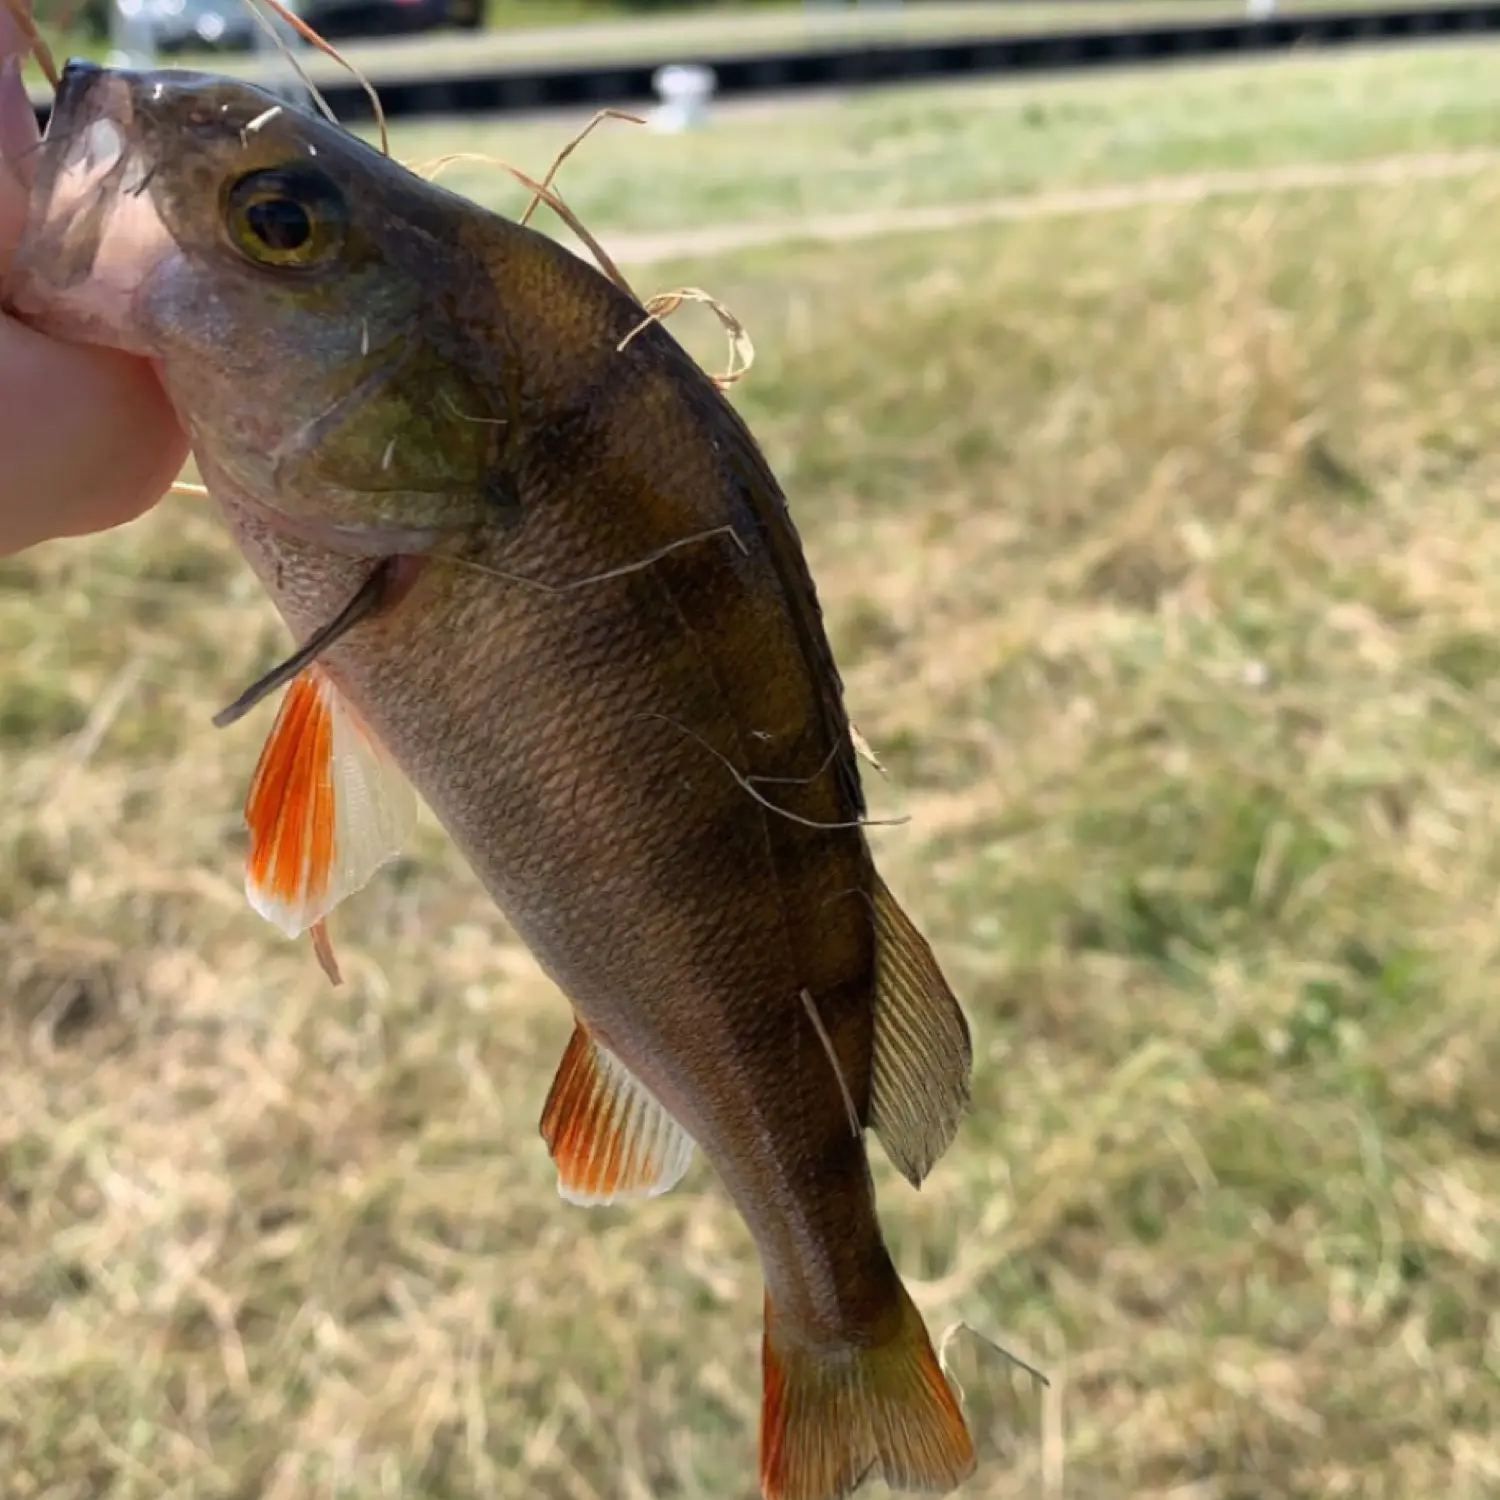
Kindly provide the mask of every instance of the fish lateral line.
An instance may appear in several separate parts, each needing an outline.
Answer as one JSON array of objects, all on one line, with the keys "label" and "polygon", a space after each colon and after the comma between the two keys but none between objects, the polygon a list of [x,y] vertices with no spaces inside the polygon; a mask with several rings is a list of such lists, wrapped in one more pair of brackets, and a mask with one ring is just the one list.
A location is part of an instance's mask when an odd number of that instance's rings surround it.
[{"label": "fish lateral line", "polygon": [[228,727],[242,718],[267,697],[295,678],[330,647],[364,620],[393,606],[410,590],[425,559],[400,555],[382,559],[366,578],[347,604],[334,618],[314,632],[296,651],[253,683],[228,706],[213,717],[212,723],[218,728]]},{"label": "fish lateral line", "polygon": [[750,555],[748,546],[733,525],[727,524],[674,540],[634,561],[560,584],[556,584],[500,569],[459,556],[447,556],[443,561],[549,596],[559,596],[643,571],[679,550],[691,545],[723,536],[728,537],[744,557]]},{"label": "fish lateral line", "polygon": [[830,821],[807,818],[770,800],[759,791],[752,778],[740,772],[725,755],[698,733],[670,716],[652,711],[644,711],[633,716],[637,719],[653,719],[666,723],[693,740],[723,765],[741,788],[764,809],[802,826],[821,831],[836,831],[861,828],[902,826],[910,821],[909,816],[886,819],[858,818],[839,821]]}]

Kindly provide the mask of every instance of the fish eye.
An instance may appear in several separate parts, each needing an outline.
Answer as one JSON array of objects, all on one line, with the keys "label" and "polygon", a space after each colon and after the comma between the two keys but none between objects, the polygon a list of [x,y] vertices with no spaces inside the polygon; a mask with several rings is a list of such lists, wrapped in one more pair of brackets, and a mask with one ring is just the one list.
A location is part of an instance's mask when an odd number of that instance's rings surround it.
[{"label": "fish eye", "polygon": [[329,260],[341,249],[348,226],[347,204],[338,188],[321,171],[295,166],[255,170],[232,181],[226,193],[225,218],[230,239],[240,253],[257,264],[281,268],[308,268]]}]

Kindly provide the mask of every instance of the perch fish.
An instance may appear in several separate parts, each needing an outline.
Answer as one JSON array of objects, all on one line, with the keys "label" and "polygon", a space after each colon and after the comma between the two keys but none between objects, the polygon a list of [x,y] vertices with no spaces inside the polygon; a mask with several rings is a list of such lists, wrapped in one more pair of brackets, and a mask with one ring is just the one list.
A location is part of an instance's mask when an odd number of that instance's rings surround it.
[{"label": "perch fish", "polygon": [[289,934],[307,933],[403,846],[420,794],[573,1009],[575,1025],[540,1120],[565,1199],[599,1204],[671,1190],[699,1147],[754,1235],[765,1283],[759,1480],[767,1500],[836,1500],[876,1473],[898,1489],[951,1492],[976,1463],[965,1418],[880,1233],[865,1131],[915,1185],[949,1146],[969,1101],[971,1034],[930,948],[874,869],[854,740],[812,579],[781,491],[757,443],[725,396],[643,306],[563,245],[418,177],[349,134],[254,87],[206,74],[116,71],[74,61],[63,75],[4,302],[37,329],[153,358],[190,437],[200,471],[241,550],[304,648],[274,681],[290,681],[247,800],[250,899]]}]

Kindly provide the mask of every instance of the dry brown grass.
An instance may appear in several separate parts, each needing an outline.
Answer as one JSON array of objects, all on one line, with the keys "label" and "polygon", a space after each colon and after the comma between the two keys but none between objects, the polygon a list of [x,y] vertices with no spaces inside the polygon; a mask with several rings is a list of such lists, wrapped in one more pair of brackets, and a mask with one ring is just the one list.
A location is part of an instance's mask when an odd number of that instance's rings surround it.
[{"label": "dry brown grass", "polygon": [[[879,1171],[892,1248],[935,1326],[961,1316],[1042,1362],[1055,1381],[1047,1399],[970,1349],[959,1361],[985,1455],[974,1497],[1476,1497],[1500,1493],[1500,1014],[1494,1002],[1500,874],[1500,262],[1500,172],[1467,180],[1143,210],[692,266],[752,327],[761,359],[740,400],[787,482],[848,676],[851,710],[894,775],[877,802],[915,821],[877,835],[884,867],[942,952],[976,1029],[976,1113],[920,1195]],[[238,808],[268,713],[221,734],[207,720],[285,645],[270,609],[201,505],[179,499],[125,532],[0,563],[0,1491],[10,1500],[473,1500],[752,1496],[760,1287],[747,1236],[702,1165],[664,1201],[589,1213],[559,1202],[535,1121],[567,1033],[566,1011],[435,830],[336,920],[345,988],[243,907]]]}]

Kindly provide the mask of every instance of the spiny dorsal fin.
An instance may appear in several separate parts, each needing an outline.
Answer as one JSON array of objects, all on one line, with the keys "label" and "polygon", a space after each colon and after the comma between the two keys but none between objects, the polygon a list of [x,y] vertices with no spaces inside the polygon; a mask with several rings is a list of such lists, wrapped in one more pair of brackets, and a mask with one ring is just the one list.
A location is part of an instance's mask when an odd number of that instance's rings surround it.
[{"label": "spiny dorsal fin", "polygon": [[327,947],[321,920],[405,848],[416,821],[416,799],[408,783],[352,707],[316,664],[304,669],[289,686],[256,766],[243,813],[251,837],[246,866],[246,893],[251,906],[290,937],[316,928],[320,949]]},{"label": "spiny dorsal fin", "polygon": [[558,1171],[558,1192],[565,1199],[576,1204],[608,1204],[624,1198],[662,1195],[680,1182],[691,1162],[694,1143],[662,1106],[613,1054],[598,1044],[579,1023],[571,1036],[544,1108],[540,1129]]},{"label": "spiny dorsal fin", "polygon": [[950,1144],[969,1102],[972,1047],[967,1020],[939,968],[930,946],[877,875],[873,887],[877,950],[873,1064],[869,1121],[894,1166],[917,1187]]}]

